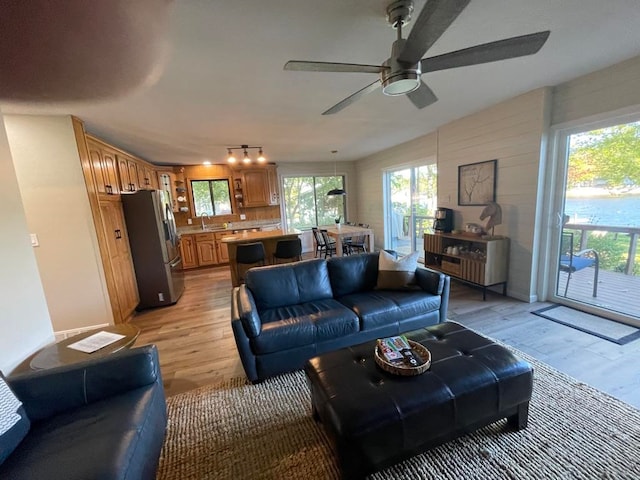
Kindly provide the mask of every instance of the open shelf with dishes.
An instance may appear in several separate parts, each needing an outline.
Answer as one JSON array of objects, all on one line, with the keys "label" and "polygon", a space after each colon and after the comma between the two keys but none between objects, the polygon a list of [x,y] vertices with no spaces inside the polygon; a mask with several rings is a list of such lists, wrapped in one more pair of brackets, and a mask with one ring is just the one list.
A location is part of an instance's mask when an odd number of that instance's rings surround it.
[{"label": "open shelf with dishes", "polygon": [[509,246],[509,239],[504,237],[484,237],[468,234],[428,233],[424,235],[425,266],[443,272],[454,278],[483,288],[483,299],[486,299],[486,288],[498,285],[503,285],[503,294],[506,295],[508,272]]}]

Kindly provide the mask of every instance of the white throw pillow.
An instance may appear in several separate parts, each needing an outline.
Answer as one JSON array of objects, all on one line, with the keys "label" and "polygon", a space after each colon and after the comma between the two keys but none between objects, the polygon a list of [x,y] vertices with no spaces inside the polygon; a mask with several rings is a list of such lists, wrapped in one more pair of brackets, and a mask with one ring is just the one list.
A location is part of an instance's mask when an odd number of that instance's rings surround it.
[{"label": "white throw pillow", "polygon": [[379,268],[376,288],[388,290],[405,290],[415,288],[415,273],[418,263],[419,252],[417,251],[397,259],[392,255],[383,250],[379,251]]},{"label": "white throw pillow", "polygon": [[20,401],[7,384],[1,372],[0,373],[0,465],[5,460],[21,441],[29,430],[30,423]]}]

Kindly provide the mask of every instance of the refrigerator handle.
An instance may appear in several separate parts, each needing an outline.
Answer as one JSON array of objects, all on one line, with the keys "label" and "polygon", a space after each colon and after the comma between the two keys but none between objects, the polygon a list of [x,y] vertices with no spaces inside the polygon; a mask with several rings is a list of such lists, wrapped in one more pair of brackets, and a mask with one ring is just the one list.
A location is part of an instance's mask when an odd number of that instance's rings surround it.
[{"label": "refrigerator handle", "polygon": [[181,257],[177,257],[177,259],[169,265],[172,268],[176,267],[176,266],[182,262],[182,261]]}]

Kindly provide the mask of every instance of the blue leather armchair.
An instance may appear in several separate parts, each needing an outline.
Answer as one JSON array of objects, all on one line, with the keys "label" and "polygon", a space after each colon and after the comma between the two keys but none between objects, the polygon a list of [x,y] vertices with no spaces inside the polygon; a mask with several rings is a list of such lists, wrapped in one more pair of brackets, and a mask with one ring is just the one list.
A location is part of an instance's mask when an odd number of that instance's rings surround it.
[{"label": "blue leather armchair", "polygon": [[165,397],[156,347],[152,345],[122,351],[112,355],[67,366],[19,374],[8,378],[7,382],[24,407],[31,424],[26,436],[0,467],[0,478],[16,480],[24,479],[71,480],[104,479],[154,479],[164,438],[167,421]]},{"label": "blue leather armchair", "polygon": [[247,378],[254,383],[274,375],[302,368],[307,360],[322,353],[379,338],[395,335],[445,321],[448,307],[450,276],[420,266],[416,271],[416,287],[408,290],[379,290],[375,288],[378,276],[378,252],[358,255],[309,260],[287,264],[254,268],[247,272],[246,283],[232,290],[232,327],[236,343]]}]

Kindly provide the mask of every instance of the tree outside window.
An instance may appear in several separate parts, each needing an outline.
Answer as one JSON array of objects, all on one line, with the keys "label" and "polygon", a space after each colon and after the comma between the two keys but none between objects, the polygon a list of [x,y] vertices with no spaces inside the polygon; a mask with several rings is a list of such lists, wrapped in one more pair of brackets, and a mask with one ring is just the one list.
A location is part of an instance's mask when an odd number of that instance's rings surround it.
[{"label": "tree outside window", "polygon": [[232,213],[229,184],[228,179],[213,179],[211,180],[191,180],[191,186],[193,197],[193,203],[196,216],[209,215],[209,216],[220,215],[227,215]]},{"label": "tree outside window", "polygon": [[306,230],[318,225],[329,225],[334,223],[334,219],[340,217],[344,220],[346,208],[345,196],[326,196],[327,191],[338,188],[344,188],[344,177],[337,175],[329,176],[315,176],[285,177],[283,186],[285,214],[288,226],[302,230]]}]

